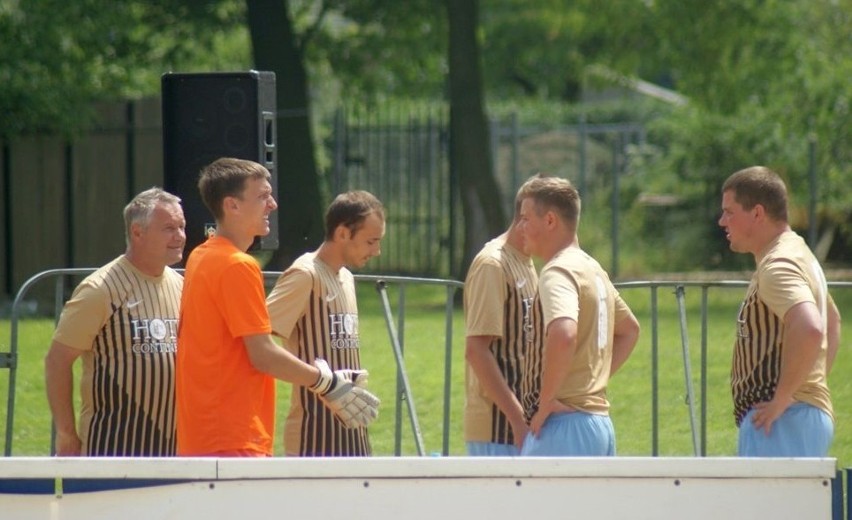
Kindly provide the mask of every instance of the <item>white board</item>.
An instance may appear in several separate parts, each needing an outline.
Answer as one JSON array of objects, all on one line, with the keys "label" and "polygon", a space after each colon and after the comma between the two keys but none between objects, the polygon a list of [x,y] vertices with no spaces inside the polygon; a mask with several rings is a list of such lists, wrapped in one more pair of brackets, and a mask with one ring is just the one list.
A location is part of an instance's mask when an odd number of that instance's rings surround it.
[{"label": "white board", "polygon": [[63,488],[81,488],[79,479],[94,479],[99,486],[136,484],[142,478],[150,486],[101,491],[34,494],[0,492],[0,517],[19,519],[91,519],[247,518],[251,515],[270,514],[291,519],[367,518],[377,520],[459,518],[470,515],[474,518],[526,520],[532,516],[549,518],[638,519],[831,519],[831,480],[835,475],[835,459],[648,458],[477,458],[455,457],[439,458],[281,459],[149,459],[17,458],[0,458],[0,484],[28,482],[20,479],[61,479]]}]

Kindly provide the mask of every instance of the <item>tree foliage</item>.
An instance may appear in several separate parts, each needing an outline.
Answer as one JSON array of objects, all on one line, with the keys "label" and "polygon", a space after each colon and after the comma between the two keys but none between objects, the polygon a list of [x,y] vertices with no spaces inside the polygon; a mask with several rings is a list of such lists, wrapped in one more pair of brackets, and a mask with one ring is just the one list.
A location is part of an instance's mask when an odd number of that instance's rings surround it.
[{"label": "tree foliage", "polygon": [[160,74],[184,66],[189,67],[222,66],[221,58],[209,50],[218,48],[219,29],[233,27],[241,13],[233,2],[162,0],[132,0],[117,2],[106,0],[3,0],[0,4],[0,40],[3,46],[0,61],[0,136],[12,137],[24,132],[42,131],[71,133],[89,122],[87,109],[91,101],[133,97],[158,91]]},{"label": "tree foliage", "polygon": [[[480,0],[477,41],[481,46],[483,90],[491,100],[536,99],[574,103],[591,83],[589,71],[598,66],[664,84],[689,97],[689,106],[668,111],[650,125],[653,154],[645,153],[638,178],[647,190],[672,192],[686,198],[700,215],[684,223],[714,217],[718,182],[735,169],[761,162],[784,173],[797,205],[807,204],[809,154],[813,151],[818,175],[821,227],[843,229],[852,244],[848,199],[852,196],[852,84],[852,0],[539,0]],[[10,138],[29,131],[71,132],[87,123],[86,107],[94,100],[157,94],[160,75],[166,71],[247,69],[254,66],[245,0],[0,0],[0,137]],[[444,99],[449,97],[448,11],[431,0],[281,0],[292,21],[292,41],[305,72],[305,108],[326,110],[346,101],[414,97]],[[281,49],[265,49],[270,57]]]},{"label": "tree foliage", "polygon": [[550,0],[531,2],[524,0],[484,0],[482,10],[483,57],[486,82],[492,94],[499,96],[514,96],[558,99],[569,102],[578,101],[586,76],[587,67],[592,64],[604,65],[626,73],[644,72],[653,76],[657,74],[654,63],[654,33],[650,30],[651,12],[644,1],[632,0]]},{"label": "tree foliage", "polygon": [[[841,236],[852,237],[852,215],[847,204],[852,192],[847,179],[852,178],[852,112],[852,87],[847,79],[852,75],[852,3],[848,0],[823,0],[789,2],[769,0],[702,2],[695,0],[658,0],[655,4],[657,22],[654,27],[667,36],[661,58],[668,64],[679,90],[689,96],[692,106],[676,112],[653,125],[661,156],[653,168],[656,183],[668,185],[662,188],[696,200],[709,197],[716,202],[718,187],[726,176],[741,168],[760,163],[778,170],[789,183],[795,226],[806,229],[811,177],[811,153],[814,153],[818,195],[821,207],[819,227],[830,233],[841,230]],[[704,214],[711,216],[717,209],[698,202]]]},{"label": "tree foliage", "polygon": [[446,79],[447,22],[443,12],[428,0],[411,0],[404,2],[388,0],[323,0],[319,2],[307,1],[292,1],[294,18],[303,35],[310,35],[311,41],[306,48],[306,58],[313,68],[318,80],[333,79],[339,86],[338,95],[344,99],[352,97],[363,99],[438,97],[442,95]]}]

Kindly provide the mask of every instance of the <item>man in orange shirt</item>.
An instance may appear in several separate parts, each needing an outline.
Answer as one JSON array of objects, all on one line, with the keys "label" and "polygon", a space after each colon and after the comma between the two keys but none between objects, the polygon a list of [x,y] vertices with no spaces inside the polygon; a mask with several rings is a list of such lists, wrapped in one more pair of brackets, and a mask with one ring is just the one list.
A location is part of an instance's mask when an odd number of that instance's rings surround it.
[{"label": "man in orange shirt", "polygon": [[271,456],[275,408],[275,378],[310,388],[349,427],[367,426],[377,415],[378,399],[363,388],[352,383],[362,375],[355,371],[331,371],[322,358],[309,365],[276,344],[272,339],[261,269],[255,259],[246,253],[255,237],[269,234],[269,214],[278,207],[272,195],[269,171],[256,162],[222,157],[203,169],[198,185],[203,201],[216,218],[216,234],[192,251],[187,262],[182,296],[176,373],[177,427],[177,454],[184,456]]}]

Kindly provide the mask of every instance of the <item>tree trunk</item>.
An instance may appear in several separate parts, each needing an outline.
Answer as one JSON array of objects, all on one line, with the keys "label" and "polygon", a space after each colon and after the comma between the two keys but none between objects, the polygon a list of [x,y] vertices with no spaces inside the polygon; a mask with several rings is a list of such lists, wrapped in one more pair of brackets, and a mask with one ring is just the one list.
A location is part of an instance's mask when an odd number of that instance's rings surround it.
[{"label": "tree trunk", "polygon": [[284,269],[301,253],[318,247],[323,239],[323,206],[314,151],[314,143],[310,122],[310,108],[308,94],[308,83],[303,50],[299,48],[289,12],[287,0],[247,0],[248,25],[250,30],[255,65],[258,70],[267,70],[276,72],[277,128],[278,218],[280,246],[265,267],[273,269]]},{"label": "tree trunk", "polygon": [[484,97],[479,46],[476,38],[478,11],[477,0],[446,0],[449,25],[449,84],[450,106],[450,166],[458,180],[464,220],[464,248],[461,268],[452,273],[462,279],[474,255],[488,239],[503,232],[507,226],[499,188],[493,175],[488,126],[484,110]]}]

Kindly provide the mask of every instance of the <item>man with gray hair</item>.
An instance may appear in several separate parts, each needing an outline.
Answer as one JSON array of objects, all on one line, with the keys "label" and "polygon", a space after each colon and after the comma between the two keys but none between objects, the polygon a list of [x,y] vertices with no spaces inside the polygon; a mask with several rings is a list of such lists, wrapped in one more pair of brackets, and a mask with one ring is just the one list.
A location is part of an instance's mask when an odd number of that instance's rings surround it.
[{"label": "man with gray hair", "polygon": [[[77,287],[63,309],[45,360],[45,373],[47,396],[56,429],[56,454],[62,456],[173,456],[176,444],[175,427],[174,373],[180,297],[183,284],[182,276],[169,267],[181,260],[186,239],[184,215],[179,198],[159,188],[152,188],[138,194],[125,208],[126,252],[84,279]],[[72,366],[79,357],[83,362],[80,386],[81,407],[78,427],[75,420]]]}]

